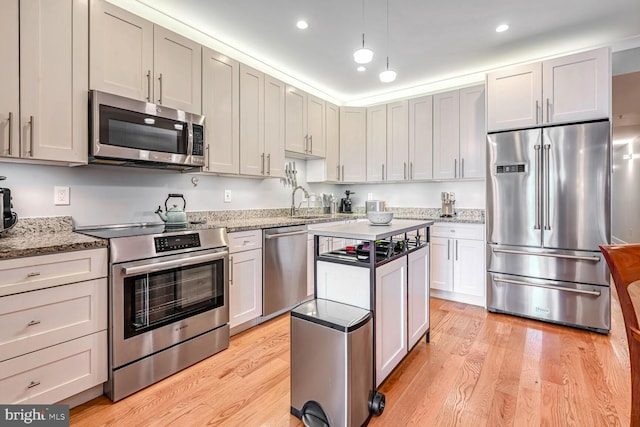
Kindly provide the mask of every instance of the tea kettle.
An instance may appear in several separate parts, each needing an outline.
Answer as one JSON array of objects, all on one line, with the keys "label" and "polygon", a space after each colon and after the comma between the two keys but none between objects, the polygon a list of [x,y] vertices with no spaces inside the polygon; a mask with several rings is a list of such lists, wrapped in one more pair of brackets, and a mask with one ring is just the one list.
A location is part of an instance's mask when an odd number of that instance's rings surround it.
[{"label": "tea kettle", "polygon": [[[167,226],[182,227],[186,226],[187,222],[187,216],[185,211],[186,205],[186,200],[182,194],[177,194],[173,193],[168,195],[167,199],[165,201],[165,213],[162,212],[161,205],[155,212]],[[172,208],[168,208],[167,203],[171,198],[181,198],[183,201],[183,207],[179,208],[175,203]]]}]

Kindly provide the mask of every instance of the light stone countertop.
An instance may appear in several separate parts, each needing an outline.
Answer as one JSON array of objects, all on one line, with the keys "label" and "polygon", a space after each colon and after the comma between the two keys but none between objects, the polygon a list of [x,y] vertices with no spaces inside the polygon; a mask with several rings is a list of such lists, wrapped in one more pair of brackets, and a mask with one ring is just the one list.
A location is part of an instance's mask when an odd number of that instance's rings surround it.
[{"label": "light stone countertop", "polygon": [[[58,217],[20,218],[17,225],[12,229],[0,234],[0,260],[96,248],[108,247],[108,241],[73,232],[73,221],[70,216]],[[297,217],[287,216],[288,209],[266,209],[262,210],[215,211],[199,212],[187,212],[189,221],[204,221],[203,224],[190,226],[194,229],[217,227],[225,227],[228,232],[235,232],[287,226],[318,224],[355,219],[367,218],[364,212],[359,210],[351,214],[322,214],[314,210],[307,211],[303,208]],[[393,211],[395,220],[409,220],[484,224],[484,211],[480,209],[459,210],[459,215],[452,218],[439,218],[439,209],[425,208],[395,208],[391,207],[387,209]]]}]

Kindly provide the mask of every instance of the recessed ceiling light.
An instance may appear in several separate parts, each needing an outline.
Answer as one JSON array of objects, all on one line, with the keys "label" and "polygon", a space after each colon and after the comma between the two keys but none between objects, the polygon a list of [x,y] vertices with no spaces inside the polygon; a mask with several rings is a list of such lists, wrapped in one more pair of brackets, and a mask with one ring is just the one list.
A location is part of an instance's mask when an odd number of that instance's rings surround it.
[{"label": "recessed ceiling light", "polygon": [[366,67],[362,66],[358,66],[357,69],[358,72],[362,72],[366,71]]},{"label": "recessed ceiling light", "polygon": [[299,20],[296,24],[297,28],[299,29],[303,29],[303,30],[308,28],[309,24],[304,20]]},{"label": "recessed ceiling light", "polygon": [[507,24],[502,24],[498,26],[497,26],[495,31],[499,33],[506,31],[509,29],[509,25]]}]

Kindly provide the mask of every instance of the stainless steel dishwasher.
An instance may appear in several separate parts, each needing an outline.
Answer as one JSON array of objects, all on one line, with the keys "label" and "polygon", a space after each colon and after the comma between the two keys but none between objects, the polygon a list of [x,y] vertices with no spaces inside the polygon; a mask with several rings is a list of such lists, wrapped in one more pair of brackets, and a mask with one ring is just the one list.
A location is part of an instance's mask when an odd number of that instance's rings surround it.
[{"label": "stainless steel dishwasher", "polygon": [[287,311],[307,298],[306,288],[307,280],[307,225],[295,226],[266,229],[263,232],[263,317],[272,317]]}]

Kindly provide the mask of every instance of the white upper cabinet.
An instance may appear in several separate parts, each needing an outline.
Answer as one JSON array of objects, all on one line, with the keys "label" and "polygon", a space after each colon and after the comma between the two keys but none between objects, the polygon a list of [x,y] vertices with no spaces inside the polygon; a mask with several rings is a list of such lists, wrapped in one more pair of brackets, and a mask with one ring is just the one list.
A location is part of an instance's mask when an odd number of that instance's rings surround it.
[{"label": "white upper cabinet", "polygon": [[326,181],[335,182],[339,181],[340,173],[339,167],[340,161],[340,110],[338,106],[327,102],[326,105],[325,116],[326,156]]},{"label": "white upper cabinet", "polygon": [[409,109],[407,99],[388,104],[387,105],[386,163],[388,168],[385,179],[392,181],[403,181],[409,179]]},{"label": "white upper cabinet", "polygon": [[419,97],[421,98],[410,99],[408,103],[409,115],[409,180],[424,180],[433,178],[433,163],[432,159],[433,141],[433,105],[432,96]]},{"label": "white upper cabinet", "polygon": [[265,176],[264,130],[264,74],[261,72],[241,63],[240,68],[240,173],[244,175],[261,176]]},{"label": "white upper cabinet", "polygon": [[87,162],[88,46],[88,10],[85,2],[78,0],[38,0],[24,1],[10,0],[0,3],[0,24],[3,36],[0,51],[2,58],[0,62],[0,157],[17,158],[38,161],[54,161],[72,164],[83,164]]},{"label": "white upper cabinet", "polygon": [[387,174],[387,161],[386,157],[387,133],[387,111],[386,104],[366,108],[366,178],[368,182],[377,182],[386,180]]},{"label": "white upper cabinet", "polygon": [[486,148],[485,141],[486,137],[485,114],[485,85],[480,85],[472,87],[460,89],[460,168],[458,177],[463,178],[485,178],[485,156]]},{"label": "white upper cabinet", "polygon": [[19,0],[0,1],[0,29],[2,27],[3,41],[0,45],[0,56],[2,60],[0,64],[0,157],[19,157],[19,77],[20,58],[19,53]]},{"label": "white upper cabinet", "polygon": [[493,131],[605,118],[610,117],[611,91],[611,67],[610,52],[607,47],[540,62],[513,67],[487,74],[487,123],[488,131]]},{"label": "white upper cabinet", "polygon": [[207,48],[203,48],[202,97],[202,111],[206,118],[205,134],[206,150],[206,161],[204,171],[228,174],[238,174],[240,161],[239,154],[239,116],[240,112],[239,103],[239,63],[225,55],[219,53]]},{"label": "white upper cabinet", "polygon": [[434,145],[433,149],[434,179],[451,179],[458,178],[459,141],[460,135],[460,103],[459,90],[437,94],[433,96],[433,141]]},{"label": "white upper cabinet", "polygon": [[325,126],[325,101],[287,84],[285,105],[286,111],[286,138],[285,149],[294,156],[301,157],[324,157],[326,153]]},{"label": "white upper cabinet", "polygon": [[340,107],[340,172],[339,176],[341,182],[366,182],[366,109],[361,107]]},{"label": "white upper cabinet", "polygon": [[265,176],[274,177],[284,177],[285,155],[285,83],[265,74],[265,92],[264,96],[265,106],[264,134],[265,144],[264,148],[265,158],[265,165],[264,172]]},{"label": "white upper cabinet", "polygon": [[202,50],[198,43],[172,32],[102,0],[91,0],[90,15],[90,88],[127,97],[155,103],[198,114],[201,112],[201,94]]},{"label": "white upper cabinet", "polygon": [[202,49],[199,44],[189,39],[174,33],[162,27],[154,25],[154,103],[164,105],[181,110],[199,114],[201,110],[201,73]]},{"label": "white upper cabinet", "polygon": [[484,157],[486,132],[485,127],[485,95],[484,85],[480,85],[433,95],[433,179],[472,179],[483,178],[485,174]]}]

